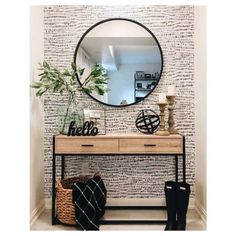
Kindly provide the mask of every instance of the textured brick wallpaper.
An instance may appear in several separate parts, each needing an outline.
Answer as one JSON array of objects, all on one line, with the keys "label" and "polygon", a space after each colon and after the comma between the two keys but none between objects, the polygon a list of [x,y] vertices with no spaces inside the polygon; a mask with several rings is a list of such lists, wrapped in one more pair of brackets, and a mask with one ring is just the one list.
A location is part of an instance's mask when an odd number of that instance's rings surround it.
[{"label": "textured brick wallpaper", "polygon": [[[46,6],[44,11],[45,31],[45,59],[56,64],[61,68],[68,67],[73,60],[73,55],[77,44],[80,38],[87,29],[98,21],[109,18],[120,17],[136,20],[148,27],[156,36],[163,50],[164,64],[163,73],[160,82],[155,90],[149,97],[139,104],[125,108],[114,108],[101,105],[84,94],[78,94],[78,104],[85,108],[100,109],[105,109],[106,115],[106,132],[137,132],[134,122],[138,111],[145,108],[149,108],[158,111],[157,100],[157,93],[166,92],[169,84],[175,84],[177,92],[175,116],[176,127],[179,132],[186,136],[186,169],[187,181],[192,185],[192,195],[194,195],[195,171],[195,147],[194,136],[195,132],[194,115],[194,42],[193,38],[194,32],[194,10],[192,6]],[[108,191],[108,197],[121,198],[156,198],[164,196],[164,180],[174,180],[174,158],[163,156],[158,157],[148,156],[92,156],[88,157],[69,157],[66,162],[66,176],[78,175],[81,171],[81,164],[88,161],[91,174],[97,171],[101,172]],[[44,164],[45,172],[45,197],[51,197],[52,149],[52,135],[57,133],[57,109],[66,102],[66,97],[58,94],[46,94],[44,102],[45,116]],[[60,166],[60,158],[56,164]]]}]

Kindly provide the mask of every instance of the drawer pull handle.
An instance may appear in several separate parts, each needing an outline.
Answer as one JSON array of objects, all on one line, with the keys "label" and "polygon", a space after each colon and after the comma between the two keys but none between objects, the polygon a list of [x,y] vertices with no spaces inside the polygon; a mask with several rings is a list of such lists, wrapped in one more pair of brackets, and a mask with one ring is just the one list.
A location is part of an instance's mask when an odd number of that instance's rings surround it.
[{"label": "drawer pull handle", "polygon": [[91,144],[83,144],[80,146],[85,147],[93,147],[95,145]]},{"label": "drawer pull handle", "polygon": [[145,147],[155,147],[157,145],[155,144],[144,144]]}]

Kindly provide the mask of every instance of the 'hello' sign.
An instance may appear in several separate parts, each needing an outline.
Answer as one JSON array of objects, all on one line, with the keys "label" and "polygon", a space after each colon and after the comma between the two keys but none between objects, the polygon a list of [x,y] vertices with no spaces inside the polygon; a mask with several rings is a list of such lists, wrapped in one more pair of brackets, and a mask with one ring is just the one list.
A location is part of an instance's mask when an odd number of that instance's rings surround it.
[{"label": "'hello' sign", "polygon": [[75,121],[72,121],[70,124],[67,136],[94,136],[98,134],[98,129],[99,128],[95,127],[95,123],[92,121],[86,121],[83,125],[82,127],[78,127],[75,125]]}]

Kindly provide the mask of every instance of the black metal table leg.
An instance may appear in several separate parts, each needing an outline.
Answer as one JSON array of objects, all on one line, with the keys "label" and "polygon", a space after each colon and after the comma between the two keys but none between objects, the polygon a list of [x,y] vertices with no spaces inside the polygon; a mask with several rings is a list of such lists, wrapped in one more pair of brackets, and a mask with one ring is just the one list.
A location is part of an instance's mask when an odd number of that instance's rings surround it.
[{"label": "black metal table leg", "polygon": [[178,182],[178,155],[175,155],[175,181]]},{"label": "black metal table leg", "polygon": [[65,162],[64,159],[65,161],[64,156],[63,154],[61,157],[61,177],[62,181],[64,178],[64,174],[65,166],[64,167]]},{"label": "black metal table leg", "polygon": [[185,145],[185,138],[183,135],[183,182],[186,182],[186,160]]},{"label": "black metal table leg", "polygon": [[56,222],[55,211],[55,203],[56,191],[55,187],[56,175],[56,163],[55,146],[55,137],[53,137],[53,155],[52,159],[53,163],[53,168],[52,173],[53,171],[52,180],[52,224],[53,226]]}]

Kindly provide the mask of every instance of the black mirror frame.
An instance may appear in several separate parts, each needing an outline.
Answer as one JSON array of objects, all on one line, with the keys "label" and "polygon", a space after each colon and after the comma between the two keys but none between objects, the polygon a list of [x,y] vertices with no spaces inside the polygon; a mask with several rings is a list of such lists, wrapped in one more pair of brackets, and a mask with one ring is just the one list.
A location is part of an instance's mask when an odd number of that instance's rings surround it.
[{"label": "black mirror frame", "polygon": [[[76,66],[76,58],[79,47],[85,37],[92,29],[101,24],[109,21],[118,20],[123,20],[135,23],[142,27],[150,33],[154,39],[158,46],[160,51],[161,59],[161,64],[160,79],[162,74],[163,68],[163,55],[161,47],[157,39],[153,33],[145,26],[137,21],[125,18],[109,18],[98,22],[90,27],[82,36],[79,41],[76,47],[76,49],[74,55],[74,62]],[[150,92],[145,96],[144,96],[142,100],[132,103],[125,105],[114,105],[105,103],[100,101],[92,96],[91,94],[87,93],[91,98],[100,103],[107,106],[115,107],[120,108],[129,106],[137,104],[140,102],[141,102],[151,94],[158,84],[160,80],[159,78],[159,80]],[[81,82],[80,82],[78,74],[76,72],[76,77],[79,84],[82,86]]]}]

